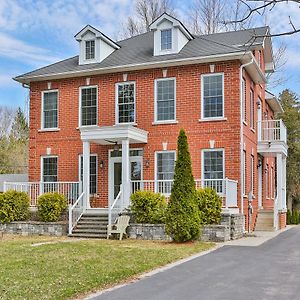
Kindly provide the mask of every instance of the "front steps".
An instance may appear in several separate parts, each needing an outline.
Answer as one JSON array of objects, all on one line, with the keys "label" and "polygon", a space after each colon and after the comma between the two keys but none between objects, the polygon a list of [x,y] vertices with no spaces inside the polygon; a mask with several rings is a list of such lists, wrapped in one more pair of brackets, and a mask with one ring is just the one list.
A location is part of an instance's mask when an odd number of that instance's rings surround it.
[{"label": "front steps", "polygon": [[256,220],[255,231],[273,231],[275,230],[274,225],[274,214],[273,210],[266,210],[262,209],[258,211],[258,212]]},{"label": "front steps", "polygon": [[101,239],[107,238],[107,236],[108,214],[94,214],[88,213],[90,214],[85,214],[81,217],[73,231],[71,235],[69,235],[70,237],[83,238],[103,238]]}]

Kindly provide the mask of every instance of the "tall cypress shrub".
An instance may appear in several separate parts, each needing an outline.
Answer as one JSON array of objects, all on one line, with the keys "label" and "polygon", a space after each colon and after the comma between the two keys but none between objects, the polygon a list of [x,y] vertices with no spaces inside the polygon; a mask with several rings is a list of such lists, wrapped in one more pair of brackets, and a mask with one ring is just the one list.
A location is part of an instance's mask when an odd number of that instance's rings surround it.
[{"label": "tall cypress shrub", "polygon": [[170,200],[168,204],[166,216],[166,232],[177,242],[184,242],[197,239],[200,233],[200,219],[196,199],[196,192],[194,178],[192,172],[190,153],[189,153],[187,137],[184,130],[181,129],[178,137],[177,146],[177,158],[175,166],[174,182],[171,193]]}]

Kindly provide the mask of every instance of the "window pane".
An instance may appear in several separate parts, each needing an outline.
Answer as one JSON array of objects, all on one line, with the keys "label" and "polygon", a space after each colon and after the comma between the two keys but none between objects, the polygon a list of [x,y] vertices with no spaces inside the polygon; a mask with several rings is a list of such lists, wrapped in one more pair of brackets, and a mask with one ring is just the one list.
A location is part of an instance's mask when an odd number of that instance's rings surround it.
[{"label": "window pane", "polygon": [[221,117],[223,116],[223,76],[221,75],[216,75],[212,76],[203,76],[203,114],[204,118]]},{"label": "window pane", "polygon": [[135,96],[134,85],[133,83],[131,84],[119,84],[118,87],[118,121],[120,123],[131,123],[135,121],[135,103],[134,105],[135,100],[134,98]]},{"label": "window pane", "polygon": [[162,30],[161,33],[161,50],[168,50],[172,49],[172,30],[170,29],[166,29],[168,30]]},{"label": "window pane", "polygon": [[204,164],[203,168],[204,172],[204,179],[223,179],[224,174],[223,171],[223,151],[205,151],[204,154]]},{"label": "window pane", "polygon": [[54,91],[56,92],[44,92],[43,97],[43,128],[57,128],[58,124],[57,110],[57,106],[58,92]]},{"label": "window pane", "polygon": [[157,119],[158,121],[167,120],[175,120],[175,81],[174,79],[171,79],[167,80],[163,80],[157,81],[157,89],[156,93],[157,107]]},{"label": "window pane", "polygon": [[170,194],[173,182],[174,175],[175,161],[175,153],[173,152],[166,152],[162,153],[157,153],[157,179],[156,188],[157,192],[165,194]]},{"label": "window pane", "polygon": [[97,123],[97,88],[93,87],[95,88],[82,88],[81,93],[81,125],[83,126],[92,125],[96,125]]},{"label": "window pane", "polygon": [[[97,193],[97,156],[95,155],[91,155],[90,158],[90,194],[94,194]],[[81,154],[80,159],[80,180],[83,181],[83,157]]]},{"label": "window pane", "polygon": [[46,182],[57,182],[57,157],[44,157],[43,160],[43,181]]},{"label": "window pane", "polygon": [[85,42],[86,50],[86,59],[94,59],[95,57],[95,41],[93,40],[91,41],[87,41]]}]

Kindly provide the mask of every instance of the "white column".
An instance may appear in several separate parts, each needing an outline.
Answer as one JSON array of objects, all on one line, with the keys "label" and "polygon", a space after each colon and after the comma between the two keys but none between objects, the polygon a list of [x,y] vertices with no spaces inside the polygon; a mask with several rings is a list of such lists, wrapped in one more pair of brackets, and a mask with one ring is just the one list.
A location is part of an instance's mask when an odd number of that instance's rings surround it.
[{"label": "white column", "polygon": [[282,208],[285,209],[287,208],[286,199],[286,156],[283,156],[282,159],[282,186],[283,184],[282,193]]},{"label": "white column", "polygon": [[284,177],[283,170],[283,161],[282,154],[280,154],[278,153],[276,157],[277,169],[277,197],[278,209],[283,209],[283,191],[282,193],[283,187],[283,175]]},{"label": "white column", "polygon": [[126,140],[122,140],[122,191],[123,205],[124,207],[128,207],[130,203],[130,174],[129,147],[129,141],[127,138]]},{"label": "white column", "polygon": [[90,198],[89,200],[90,194],[90,179],[89,181],[90,175],[90,143],[85,141],[83,143],[83,190],[85,194],[84,197],[84,204],[85,208],[90,208]]}]

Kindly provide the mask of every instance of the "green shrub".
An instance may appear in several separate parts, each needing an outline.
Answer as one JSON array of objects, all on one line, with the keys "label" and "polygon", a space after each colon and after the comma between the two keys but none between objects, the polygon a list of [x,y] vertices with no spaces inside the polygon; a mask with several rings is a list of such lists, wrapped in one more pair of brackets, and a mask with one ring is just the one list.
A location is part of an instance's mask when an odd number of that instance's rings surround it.
[{"label": "green shrub", "polygon": [[295,225],[299,224],[300,220],[299,211],[295,209],[292,210],[292,214],[291,218],[292,220],[291,224],[295,224]]},{"label": "green shrub", "polygon": [[30,200],[28,196],[25,192],[19,192],[12,190],[7,191],[7,192],[0,194],[0,222],[3,223],[8,223],[14,221],[22,221],[27,219],[29,215],[29,212]]},{"label": "green shrub", "polygon": [[165,197],[163,195],[149,191],[138,191],[131,195],[131,210],[135,217],[137,223],[144,223],[157,224],[165,222],[165,215],[167,204]]},{"label": "green shrub", "polygon": [[177,242],[183,242],[197,239],[200,234],[200,219],[196,199],[196,192],[194,178],[192,172],[191,161],[188,146],[187,137],[184,130],[181,129],[178,137],[177,148],[177,158],[175,166],[174,182],[167,210],[166,219],[166,232]]},{"label": "green shrub", "polygon": [[62,195],[58,193],[45,193],[38,198],[37,203],[38,211],[38,215],[40,220],[46,222],[54,222],[58,221],[60,217],[67,207],[67,200],[64,195]]},{"label": "green shrub", "polygon": [[204,225],[219,224],[221,219],[222,200],[220,196],[218,196],[217,192],[214,190],[210,188],[203,188],[205,189],[200,189],[196,191],[196,196],[199,210],[201,223]]},{"label": "green shrub", "polygon": [[291,211],[288,209],[287,212],[287,225],[289,225],[293,224]]}]

